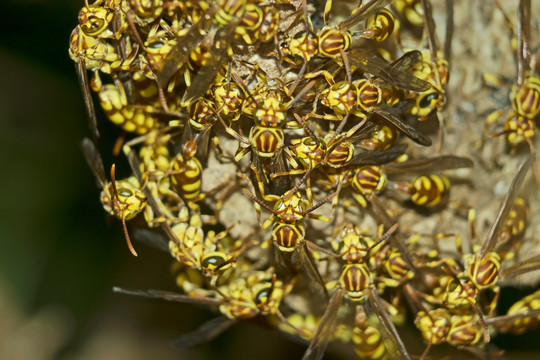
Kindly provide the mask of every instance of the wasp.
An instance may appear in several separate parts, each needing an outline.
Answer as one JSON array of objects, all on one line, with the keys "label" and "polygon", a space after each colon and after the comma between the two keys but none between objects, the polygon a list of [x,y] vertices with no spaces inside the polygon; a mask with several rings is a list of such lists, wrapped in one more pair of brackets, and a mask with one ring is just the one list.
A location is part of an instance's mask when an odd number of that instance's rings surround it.
[{"label": "wasp", "polygon": [[[183,337],[182,343],[192,339],[197,335],[196,343],[200,344],[215,337],[239,320],[250,319],[258,315],[269,316],[277,316],[282,322],[288,322],[279,309],[282,299],[292,290],[292,284],[286,284],[276,278],[270,269],[266,271],[251,270],[239,274],[228,283],[214,288],[204,296],[192,296],[171,292],[154,290],[145,291],[114,287],[113,291],[117,293],[191,304],[204,305],[217,308],[225,317],[232,321],[214,320],[197,330],[192,334]],[[221,330],[209,329],[210,324]],[[191,342],[186,346],[194,346]]]},{"label": "wasp", "polygon": [[305,174],[303,178],[289,193],[294,193],[303,182],[306,181],[306,195],[309,202],[312,197],[310,179],[310,175],[313,170],[320,166],[329,167],[338,169],[353,160],[354,147],[352,143],[347,141],[364,123],[359,123],[345,134],[341,135],[339,129],[332,133],[330,131],[324,139],[317,137],[305,122],[298,114],[294,114],[297,122],[301,124],[308,136],[303,138],[291,140],[288,149],[290,152],[289,159],[293,158],[299,160],[291,162],[295,168],[299,162],[305,169],[294,169],[284,172],[277,172],[271,175],[272,180],[279,176]]},{"label": "wasp", "polygon": [[170,170],[171,176],[171,181],[177,193],[185,200],[191,203],[195,203],[203,198],[201,190],[202,182],[202,174],[203,168],[201,163],[197,157],[195,156],[197,151],[197,141],[194,137],[184,145],[183,153],[176,156],[171,162],[171,166]]},{"label": "wasp", "polygon": [[424,10],[420,1],[421,0],[394,0],[392,3],[393,8],[404,18],[412,25],[420,27],[424,25]]},{"label": "wasp", "polygon": [[416,314],[415,323],[428,345],[420,358],[422,359],[426,358],[431,346],[446,342],[451,345],[457,347],[465,347],[477,344],[482,340],[483,330],[482,326],[479,326],[479,315],[472,311],[467,311],[467,306],[450,310],[445,308],[438,308],[428,311],[421,311]]},{"label": "wasp", "polygon": [[[76,62],[76,71],[85,102],[89,124],[95,138],[99,138],[95,109],[90,90],[87,70],[92,70],[95,75],[99,71],[109,74],[116,71],[125,70],[130,70],[136,57],[137,47],[132,45],[124,34],[127,24],[119,9],[119,4],[116,0],[99,1],[91,5],[86,4],[79,13],[79,24],[72,32],[69,42],[69,53],[72,60]],[[121,40],[113,45],[109,44],[109,40]]]},{"label": "wasp", "polygon": [[126,1],[122,1],[122,9],[125,14],[132,13],[135,15],[135,21],[138,25],[143,26],[148,25],[161,18],[164,10],[164,0],[128,0]]},{"label": "wasp", "polygon": [[253,45],[258,41],[265,43],[271,41],[272,39],[276,38],[279,24],[279,13],[277,9],[272,7],[266,7],[262,9],[254,3],[247,3],[243,17],[235,30],[237,37],[241,37],[247,45]]},{"label": "wasp", "polygon": [[353,263],[360,260],[365,261],[368,268],[380,292],[383,292],[385,287],[398,287],[413,276],[406,264],[401,257],[401,254],[388,243],[387,239],[395,232],[397,225],[392,226],[386,233],[383,233],[384,225],[379,226],[379,236],[376,238],[366,235],[361,229],[352,224],[345,224],[340,230],[336,230],[331,243],[332,247],[339,258],[349,263]]},{"label": "wasp", "polygon": [[[338,319],[338,313],[345,297],[348,305],[354,312],[357,306],[363,307],[363,311],[368,314],[371,320],[379,325],[376,330],[379,330],[384,344],[379,344],[374,347],[385,346],[396,359],[409,359],[410,357],[393,324],[388,315],[388,306],[384,305],[376,288],[375,282],[376,274],[371,272],[369,265],[369,249],[365,249],[366,244],[355,242],[361,238],[351,238],[352,242],[348,243],[337,256],[346,262],[340,270],[339,280],[328,283],[329,288],[336,288],[314,336],[304,355],[303,359],[322,359],[327,345],[335,329]],[[393,225],[377,242],[385,241],[397,230],[397,225]],[[356,341],[365,349],[365,345],[359,336]],[[359,326],[366,325],[359,322]]]},{"label": "wasp", "polygon": [[121,82],[113,84],[103,84],[100,76],[96,73],[91,82],[91,87],[98,95],[101,106],[110,121],[124,130],[124,131],[141,135],[149,132],[159,127],[159,120],[155,107],[151,105],[132,105],[128,103],[128,98],[125,90]]},{"label": "wasp", "polygon": [[[313,214],[315,210],[337,196],[339,189],[313,205],[312,199],[305,200],[299,191],[291,192],[290,190],[279,196],[266,193],[258,170],[252,165],[262,198],[258,198],[250,191],[243,189],[244,193],[255,202],[255,208],[260,219],[260,205],[273,215],[262,224],[262,230],[272,226],[272,233],[271,238],[272,242],[279,251],[284,262],[305,274],[313,283],[309,285],[314,294],[327,298],[327,293],[324,287],[324,282],[315,263],[308,246],[316,246],[305,238],[306,234],[305,221],[307,217],[330,223],[331,219],[321,214]],[[273,208],[267,205],[265,201],[275,202]],[[335,209],[337,203],[333,202],[331,207]],[[253,190],[253,184],[249,183]],[[263,247],[268,246],[266,242]]]},{"label": "wasp", "polygon": [[[379,193],[386,189],[389,183],[388,179],[388,175],[401,173],[410,173],[430,171],[432,172],[473,166],[471,159],[449,155],[444,155],[430,158],[408,160],[401,162],[389,162],[381,166],[371,165],[362,166],[355,169],[351,183],[354,192],[354,196],[357,201],[362,207],[366,207],[367,203],[366,199]],[[442,175],[430,174],[428,175],[420,175],[407,182],[390,182],[392,189],[398,192],[406,194],[415,205],[427,207],[433,207],[443,203],[448,199],[450,184],[448,179]]]},{"label": "wasp", "polygon": [[[261,88],[256,95],[251,95],[239,77],[233,74],[233,78],[240,84],[251,100],[250,102],[246,101],[242,109],[242,112],[252,117],[255,125],[251,127],[248,139],[245,138],[225,123],[221,116],[217,114],[218,118],[228,133],[245,145],[239,147],[235,155],[234,159],[237,163],[249,152],[253,150],[257,156],[264,159],[273,158],[283,149],[285,136],[284,132],[284,128],[288,126],[287,117],[288,110],[306,94],[314,84],[314,82],[309,83],[303,90],[290,101],[285,102],[284,96],[284,92],[277,88],[272,87],[268,89],[265,75],[261,79]],[[289,157],[288,161],[295,161]]]},{"label": "wasp", "polygon": [[328,25],[328,19],[333,1],[327,1],[324,13],[324,26],[319,32],[315,33],[312,28],[307,12],[307,5],[304,0],[303,5],[306,31],[299,33],[281,44],[281,52],[290,57],[293,57],[289,61],[296,65],[295,57],[301,59],[303,63],[299,76],[300,78],[304,73],[310,60],[317,55],[334,59],[341,57],[344,65],[348,63],[346,51],[350,51],[353,35],[348,29],[363,20],[367,18],[366,29],[355,34],[365,38],[383,41],[393,30],[394,19],[392,14],[384,8],[391,1],[385,0],[373,0],[365,4],[354,10],[350,16],[337,25],[331,26]]},{"label": "wasp", "polygon": [[525,264],[512,268],[502,270],[501,257],[497,252],[492,250],[501,235],[501,231],[504,227],[505,221],[517,195],[517,191],[523,182],[534,160],[532,156],[522,164],[513,180],[509,190],[501,205],[496,218],[489,230],[486,238],[482,245],[473,247],[474,254],[463,254],[463,265],[464,269],[460,271],[453,259],[444,259],[439,263],[443,263],[442,270],[447,274],[436,292],[436,298],[431,297],[429,301],[440,304],[444,304],[449,309],[458,308],[464,306],[469,306],[478,314],[478,321],[484,330],[484,342],[489,342],[490,338],[485,321],[479,306],[479,299],[481,294],[488,290],[493,291],[494,296],[488,306],[488,318],[492,315],[495,310],[500,292],[499,283],[505,278],[530,270],[530,264]]},{"label": "wasp", "polygon": [[211,42],[210,56],[206,60],[197,73],[196,80],[191,83],[182,100],[182,104],[187,106],[192,100],[205,93],[213,82],[226,58],[232,56],[232,50],[229,44],[234,35],[236,27],[241,21],[246,9],[247,0],[220,0],[210,5],[203,3],[205,10],[194,24],[179,38],[177,43],[167,55],[158,72],[159,83],[162,88],[166,87],[169,81],[187,61],[191,53],[204,42]]},{"label": "wasp", "polygon": [[433,345],[437,345],[445,342],[456,347],[469,347],[477,344],[482,341],[489,342],[489,337],[486,338],[485,329],[481,314],[474,307],[469,304],[457,307],[455,306],[444,306],[431,309],[431,307],[426,308],[425,304],[418,298],[419,292],[408,284],[405,287],[405,294],[409,299],[415,314],[414,324],[420,331],[422,336],[428,345],[419,359],[425,359]]},{"label": "wasp", "polygon": [[387,352],[392,349],[391,345],[387,350],[385,339],[375,321],[371,320],[369,316],[363,311],[358,311],[355,317],[354,327],[352,332],[351,339],[354,346],[354,350],[357,355],[362,358],[375,360],[384,359],[391,355]]},{"label": "wasp", "polygon": [[305,340],[310,341],[313,337],[317,329],[318,325],[320,321],[320,316],[317,316],[311,313],[305,315],[298,313],[294,313],[286,317],[288,322],[281,322],[278,324],[278,328],[285,333],[297,336]]},{"label": "wasp", "polygon": [[239,254],[254,243],[248,243],[242,246],[241,241],[227,245],[230,241],[227,242],[228,229],[216,234],[212,230],[205,234],[202,228],[203,224],[201,219],[198,214],[189,215],[189,211],[187,207],[182,207],[180,211],[179,218],[186,221],[175,224],[172,229],[177,238],[169,240],[169,250],[172,256],[187,266],[201,271],[204,276],[212,278],[211,286],[215,284],[219,276],[225,271],[233,267]]},{"label": "wasp", "polygon": [[360,141],[360,147],[369,150],[384,150],[389,148],[396,143],[399,135],[397,131],[393,128],[386,125],[382,125],[377,129],[371,131],[369,138]]},{"label": "wasp", "polygon": [[176,192],[172,190],[171,180],[169,175],[171,171],[171,163],[173,159],[168,145],[174,135],[168,132],[170,128],[163,128],[158,130],[154,130],[142,136],[133,139],[124,144],[124,153],[130,154],[134,146],[141,144],[138,154],[139,154],[140,162],[138,169],[140,173],[141,189],[148,189],[163,215],[163,217],[156,217],[151,206],[146,207],[144,213],[147,223],[151,228],[163,221],[170,221],[176,217],[173,213],[179,203],[180,205],[183,201]]},{"label": "wasp", "polygon": [[505,315],[488,319],[486,319],[486,323],[494,326],[499,332],[504,333],[521,334],[534,329],[540,324],[540,290],[539,290],[519,300],[510,307]]},{"label": "wasp", "polygon": [[268,211],[273,214],[263,225],[263,230],[273,224],[272,235],[272,239],[280,250],[284,252],[291,252],[295,250],[297,246],[304,246],[305,229],[304,220],[308,217],[328,222],[331,220],[323,215],[311,213],[336,196],[337,192],[326,197],[315,205],[310,201],[304,200],[299,192],[292,193],[289,191],[282,196],[279,196],[265,193],[264,187],[258,171],[252,166],[252,170],[254,171],[262,198],[266,201],[271,201],[276,202],[273,209],[263,201],[248,191],[244,189],[244,193],[259,205],[263,207]]},{"label": "wasp", "polygon": [[145,195],[139,188],[139,183],[135,177],[116,181],[115,176],[115,166],[113,165],[111,169],[111,183],[106,180],[104,168],[100,155],[93,142],[86,137],[82,142],[82,147],[85,158],[100,184],[102,188],[101,201],[106,211],[112,215],[120,219],[122,223],[127,244],[130,251],[134,256],[138,255],[131,243],[126,224],[126,220],[132,219],[144,210],[147,204],[147,199]]},{"label": "wasp", "polygon": [[[421,54],[417,51],[412,51],[405,54],[399,59],[391,64],[376,56],[366,54],[358,50],[353,50],[348,55],[352,64],[364,71],[372,74],[377,78],[361,79],[350,81],[342,81],[335,83],[330,74],[322,72],[330,86],[321,93],[319,102],[333,110],[334,114],[319,115],[315,112],[311,113],[310,117],[321,118],[332,121],[342,121],[347,114],[351,114],[363,119],[374,121],[381,119],[385,124],[402,133],[418,144],[425,146],[431,145],[431,139],[407,124],[402,118],[399,102],[394,106],[387,105],[386,101],[393,102],[391,92],[383,82],[388,82],[392,87],[403,88],[414,91],[426,91],[430,87],[429,83],[410,74],[405,71],[419,61]],[[386,100],[382,96],[387,96]]]},{"label": "wasp", "polygon": [[521,245],[521,241],[526,230],[530,215],[530,209],[528,201],[522,195],[518,195],[514,201],[508,214],[504,225],[501,226],[500,234],[500,238],[498,242],[498,252],[504,260],[512,259],[520,249]]},{"label": "wasp", "polygon": [[[489,130],[490,125],[494,123],[504,116],[505,117],[504,130],[490,136],[494,137],[504,135],[507,143],[510,147],[514,148],[524,143],[528,143],[532,154],[534,151],[534,145],[533,140],[536,134],[536,125],[534,121],[535,117],[540,113],[540,78],[534,72],[533,64],[534,62],[531,53],[530,44],[531,4],[530,0],[522,0],[519,4],[518,12],[519,20],[519,31],[517,35],[517,75],[516,80],[511,89],[510,96],[511,108],[497,110],[488,115],[485,123],[483,136],[480,145],[482,145],[485,137]],[[535,167],[535,171],[538,179],[538,171]]]},{"label": "wasp", "polygon": [[430,115],[435,114],[439,123],[439,152],[442,151],[444,143],[444,122],[440,113],[444,108],[447,102],[447,95],[445,90],[449,80],[449,70],[448,59],[450,58],[451,40],[451,32],[453,28],[453,6],[448,6],[447,27],[447,32],[444,53],[437,48],[435,30],[435,24],[433,19],[431,3],[427,0],[421,1],[424,12],[424,28],[427,38],[428,50],[423,53],[424,60],[416,65],[412,73],[420,78],[428,81],[431,85],[431,89],[419,95],[415,99],[415,103],[409,111],[412,115],[418,117],[419,121],[424,121],[428,119]]},{"label": "wasp", "polygon": [[[530,156],[520,167],[514,178],[498,212],[497,217],[489,229],[486,239],[476,253],[472,255],[464,257],[465,268],[464,275],[473,282],[476,288],[480,290],[495,287],[498,281],[501,269],[500,256],[492,250],[495,245],[501,236],[501,232],[504,228],[505,222],[508,217],[517,196],[518,191],[526,176],[529,169],[534,161],[534,156]],[[506,272],[503,277],[510,275]]]}]

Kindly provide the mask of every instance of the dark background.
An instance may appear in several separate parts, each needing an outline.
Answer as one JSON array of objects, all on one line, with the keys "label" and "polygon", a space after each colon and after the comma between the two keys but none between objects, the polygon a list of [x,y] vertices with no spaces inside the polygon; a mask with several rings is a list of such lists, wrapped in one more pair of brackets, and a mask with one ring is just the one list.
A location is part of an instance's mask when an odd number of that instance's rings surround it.
[{"label": "dark background", "polygon": [[[112,285],[145,289],[150,288],[174,290],[168,255],[136,243],[140,258],[133,258],[127,249],[118,221],[108,221],[98,199],[99,191],[81,153],[79,145],[82,137],[90,135],[73,63],[68,55],[68,38],[77,21],[77,13],[83,2],[63,0],[37,1],[19,0],[3,2],[0,38],[0,154],[2,171],[0,213],[0,359],[147,359],[248,358],[248,354],[258,354],[258,359],[299,358],[304,347],[290,342],[278,333],[250,324],[240,324],[217,340],[198,349],[176,350],[169,344],[176,336],[194,329],[203,322],[214,317],[212,313],[189,306],[111,294]],[[106,166],[116,161],[109,150],[118,131],[104,120],[99,125],[102,136],[100,143]],[[534,343],[538,333],[519,338],[521,343]],[[516,347],[517,338],[508,336],[504,348]],[[511,295],[519,299],[526,292]]]}]

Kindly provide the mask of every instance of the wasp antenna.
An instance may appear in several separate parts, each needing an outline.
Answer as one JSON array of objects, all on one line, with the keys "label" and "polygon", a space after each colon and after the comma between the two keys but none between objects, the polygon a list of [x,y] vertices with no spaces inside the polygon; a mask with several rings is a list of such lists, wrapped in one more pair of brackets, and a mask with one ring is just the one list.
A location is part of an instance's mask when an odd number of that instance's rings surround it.
[{"label": "wasp antenna", "polygon": [[232,60],[231,58],[227,67],[227,95],[230,91],[230,86],[232,75]]},{"label": "wasp antenna", "polygon": [[335,192],[327,196],[322,200],[310,208],[306,210],[306,213],[310,213],[317,209],[333,198],[338,194],[338,191]]},{"label": "wasp antenna", "polygon": [[[304,95],[308,93],[311,88],[316,84],[316,80],[312,80],[305,86],[302,89],[293,99],[285,105],[285,109],[289,109],[292,105],[299,101]],[[306,62],[304,62],[304,64],[301,69],[293,85],[289,91],[289,96],[292,95],[293,90],[295,89],[299,82],[306,68]]]},{"label": "wasp antenna", "polygon": [[114,196],[116,197],[117,201],[120,201],[117,190],[116,186],[115,171],[115,164],[112,164],[110,172],[111,180],[112,188],[113,186]]},{"label": "wasp antenna", "polygon": [[268,206],[268,205],[258,198],[253,194],[247,190],[246,189],[242,189],[245,195],[246,195],[252,199],[254,201],[265,208],[267,210],[272,213],[274,213],[274,210]]},{"label": "wasp antenna", "polygon": [[312,31],[312,27],[311,29],[309,18],[307,6],[307,2],[306,0],[302,0],[302,6],[304,17],[305,27],[306,32],[310,32]]},{"label": "wasp antenna", "polygon": [[125,14],[130,29],[134,35],[138,43],[142,50],[146,52],[147,51],[143,41],[137,28],[133,20],[133,18],[130,12],[128,10]]},{"label": "wasp antenna", "polygon": [[294,187],[288,191],[283,195],[283,199],[286,199],[293,195],[299,188],[304,182],[306,182],[310,175],[313,168],[311,167],[309,167],[300,181],[296,183]]},{"label": "wasp antenna", "polygon": [[299,123],[300,123],[304,130],[308,135],[310,137],[315,141],[318,142],[317,138],[313,132],[309,127],[305,121],[297,114],[295,112],[294,116]]},{"label": "wasp antenna", "polygon": [[159,99],[164,111],[167,113],[170,113],[170,109],[168,106],[164,92],[163,88],[158,84],[160,83],[156,83],[156,86],[158,91],[158,95]]},{"label": "wasp antenna", "polygon": [[350,85],[351,83],[352,85],[352,78],[350,66],[348,58],[343,48],[340,48],[340,52],[343,62],[346,72],[347,79]]},{"label": "wasp antenna", "polygon": [[432,344],[431,342],[428,342],[426,348],[422,354],[420,358],[420,360],[424,360],[427,356],[431,348]]},{"label": "wasp antenna", "polygon": [[387,230],[385,234],[384,234],[369,248],[364,256],[366,258],[368,258],[369,252],[381,243],[389,239],[397,229],[399,225],[396,222],[391,228]]},{"label": "wasp antenna", "polygon": [[259,103],[254,97],[249,90],[247,86],[238,74],[234,73],[231,72],[231,75],[235,82],[239,84],[247,94],[250,99],[258,106],[259,106]]},{"label": "wasp antenna", "polygon": [[128,248],[132,254],[136,257],[138,257],[138,255],[133,246],[131,242],[130,237],[128,232],[127,227],[125,220],[125,216],[123,214],[122,219],[122,221],[124,233],[126,241]]}]

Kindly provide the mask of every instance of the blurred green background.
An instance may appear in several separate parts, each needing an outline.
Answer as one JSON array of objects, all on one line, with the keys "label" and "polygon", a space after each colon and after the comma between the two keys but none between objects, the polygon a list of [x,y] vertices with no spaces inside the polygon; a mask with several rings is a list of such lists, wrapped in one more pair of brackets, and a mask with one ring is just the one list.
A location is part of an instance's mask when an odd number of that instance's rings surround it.
[{"label": "blurred green background", "polygon": [[[294,359],[300,357],[304,348],[287,340],[278,333],[250,324],[240,324],[217,340],[200,348],[187,350],[174,349],[169,343],[177,336],[194,329],[204,321],[213,318],[213,314],[195,307],[111,294],[112,285],[144,289],[151,288],[174,290],[169,256],[136,243],[140,258],[133,258],[127,249],[118,221],[108,221],[98,199],[98,189],[81,153],[79,145],[82,138],[90,134],[73,64],[68,55],[68,38],[77,21],[77,13],[83,1],[53,0],[45,1],[11,0],[1,6],[4,14],[0,27],[0,68],[1,74],[0,100],[1,188],[3,192],[0,205],[0,359],[165,359],[248,358],[255,353],[259,359]],[[102,136],[100,143],[106,166],[116,161],[109,150],[118,131],[104,120],[99,125]],[[504,346],[509,349],[518,344],[516,337],[510,337]],[[538,332],[520,340],[536,339]]]}]

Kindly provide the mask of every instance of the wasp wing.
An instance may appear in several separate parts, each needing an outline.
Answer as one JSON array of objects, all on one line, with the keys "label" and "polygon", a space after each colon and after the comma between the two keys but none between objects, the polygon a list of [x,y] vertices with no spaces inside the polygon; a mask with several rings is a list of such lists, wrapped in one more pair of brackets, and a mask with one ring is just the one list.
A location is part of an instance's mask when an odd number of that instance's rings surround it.
[{"label": "wasp wing", "polygon": [[[411,360],[410,356],[394,325],[389,317],[389,315],[382,302],[375,288],[368,288],[367,291],[369,302],[373,311],[371,313],[370,319],[374,322],[378,323],[380,332],[384,340],[384,342],[391,359],[396,360]],[[378,321],[374,321],[376,317]]]},{"label": "wasp wing", "polygon": [[423,92],[428,90],[431,88],[431,84],[407,72],[403,71],[396,67],[392,67],[390,63],[378,56],[365,50],[355,49],[350,51],[347,55],[352,65],[356,66],[364,71],[400,88],[418,92]]},{"label": "wasp wing", "polygon": [[354,10],[351,15],[338,24],[338,28],[343,31],[351,27],[370,16],[372,14],[386,6],[394,0],[371,0],[371,1]]},{"label": "wasp wing", "polygon": [[416,143],[423,146],[430,146],[432,143],[431,139],[406,123],[405,121],[401,119],[400,115],[397,110],[392,107],[385,104],[379,104],[378,106],[374,107],[373,112],[380,117],[388,122],[390,126],[396,129],[410,139]]},{"label": "wasp wing", "polygon": [[88,138],[83,138],[81,145],[84,157],[87,163],[96,177],[99,187],[102,189],[107,182],[103,162],[99,152],[95,145],[93,141]]},{"label": "wasp wing", "polygon": [[85,104],[89,127],[92,132],[93,137],[97,140],[100,135],[97,126],[97,118],[91,92],[90,90],[88,76],[84,59],[83,58],[79,58],[76,64],[76,71],[79,83]]},{"label": "wasp wing", "polygon": [[480,250],[480,258],[483,258],[491,249],[495,244],[498,239],[500,229],[506,220],[518,194],[520,188],[529,170],[533,163],[535,158],[533,153],[520,167],[510,186],[510,187],[500,207],[496,218],[489,230],[486,238]]},{"label": "wasp wing", "polygon": [[386,172],[391,173],[401,173],[405,172],[409,173],[422,172],[433,172],[437,171],[473,167],[474,165],[473,161],[469,158],[450,155],[443,155],[429,158],[415,159],[402,162],[389,163],[384,167]]},{"label": "wasp wing", "polygon": [[178,293],[171,292],[158,290],[141,290],[118,287],[113,287],[113,292],[121,294],[142,297],[156,299],[160,299],[168,301],[175,302],[190,304],[202,305],[206,305],[210,306],[223,304],[223,300],[215,298],[199,297],[190,296]]},{"label": "wasp wing", "polygon": [[323,358],[327,346],[332,337],[334,331],[338,322],[338,311],[340,308],[345,293],[339,288],[332,296],[315,334],[301,360],[319,360]]},{"label": "wasp wing", "polygon": [[195,330],[183,335],[182,335],[173,341],[173,345],[178,348],[191,348],[205,344],[215,339],[229,329],[229,328],[237,323],[237,319],[230,319],[224,316],[220,316],[204,323]]}]

